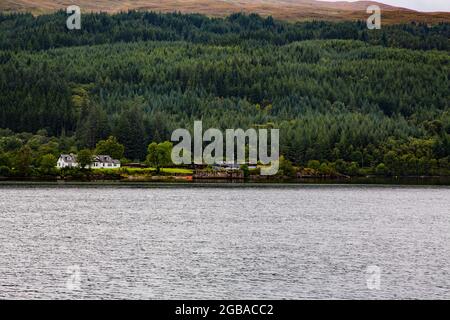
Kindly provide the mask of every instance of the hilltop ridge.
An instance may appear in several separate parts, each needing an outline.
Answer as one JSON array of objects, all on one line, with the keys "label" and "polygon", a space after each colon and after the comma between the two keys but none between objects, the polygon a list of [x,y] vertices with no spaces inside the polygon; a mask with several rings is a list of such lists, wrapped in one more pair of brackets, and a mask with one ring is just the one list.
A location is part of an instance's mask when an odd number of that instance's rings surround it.
[{"label": "hilltop ridge", "polygon": [[330,20],[334,21],[367,19],[366,9],[370,4],[378,4],[383,11],[383,22],[387,24],[417,21],[429,23],[450,22],[450,13],[442,12],[426,13],[387,5],[371,1],[348,2],[344,1],[333,2],[310,0],[167,0],[163,1],[157,0],[139,0],[131,1],[103,0],[91,1],[85,0],[71,1],[57,0],[53,1],[47,0],[3,0],[0,4],[0,10],[4,12],[31,12],[35,14],[42,14],[64,9],[71,4],[79,5],[83,11],[92,12],[104,12],[113,13],[131,10],[149,10],[159,12],[171,12],[178,11],[184,13],[199,13],[211,16],[223,16],[238,12],[257,13],[264,16],[271,15],[279,19],[294,21],[317,20]]}]

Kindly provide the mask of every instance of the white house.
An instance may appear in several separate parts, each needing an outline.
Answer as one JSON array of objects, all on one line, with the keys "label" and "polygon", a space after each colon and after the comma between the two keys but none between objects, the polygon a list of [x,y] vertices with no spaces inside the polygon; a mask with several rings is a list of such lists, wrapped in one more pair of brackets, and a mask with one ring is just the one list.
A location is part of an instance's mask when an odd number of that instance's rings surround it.
[{"label": "white house", "polygon": [[236,163],[233,162],[235,161],[231,161],[225,162],[227,161],[218,161],[213,165],[213,169],[216,170],[227,170],[225,171],[234,170],[238,170],[240,169],[240,165]]},{"label": "white house", "polygon": [[94,160],[92,166],[90,167],[95,168],[120,168],[121,164],[119,160],[114,159],[113,160],[111,156],[107,155],[96,155],[95,157],[94,155]]},{"label": "white house", "polygon": [[[92,162],[90,167],[95,169],[102,168],[108,168],[113,169],[122,167],[120,161],[115,159],[108,155],[95,155]],[[79,167],[77,160],[77,156],[74,154],[61,154],[57,162],[57,167],[60,168],[75,167]]]},{"label": "white house", "polygon": [[[236,163],[233,161],[218,161],[212,166],[214,170],[219,171],[223,171],[223,170],[227,171],[240,170],[241,166],[241,165]],[[258,167],[255,165],[246,163],[249,169],[255,169]]]},{"label": "white house", "polygon": [[78,167],[78,164],[76,159],[76,155],[72,154],[61,154],[57,162],[57,167],[60,168],[74,167]]}]

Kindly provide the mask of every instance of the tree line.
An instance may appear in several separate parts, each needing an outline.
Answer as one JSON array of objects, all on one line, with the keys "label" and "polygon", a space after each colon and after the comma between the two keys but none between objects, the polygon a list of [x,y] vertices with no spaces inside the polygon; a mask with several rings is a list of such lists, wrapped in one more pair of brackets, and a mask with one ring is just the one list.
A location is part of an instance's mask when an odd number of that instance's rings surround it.
[{"label": "tree line", "polygon": [[293,42],[318,39],[337,39],[360,40],[373,45],[426,50],[449,50],[450,27],[448,23],[441,23],[430,26],[425,23],[415,23],[396,25],[384,25],[382,30],[367,31],[366,21],[344,22],[315,21],[292,23],[274,19],[270,16],[265,18],[255,14],[236,13],[224,18],[211,18],[198,14],[164,13],[132,11],[110,15],[106,13],[82,13],[82,30],[67,30],[66,25],[67,14],[62,10],[53,14],[34,16],[30,13],[0,13],[0,50],[46,50],[51,48],[124,42],[151,41],[186,41],[192,43],[220,45],[238,45],[251,42],[278,45],[285,45]]},{"label": "tree line", "polygon": [[[47,139],[58,144],[54,153],[95,149],[98,143],[113,135],[124,148],[124,157],[130,160],[145,161],[149,143],[169,141],[171,133],[176,128],[192,129],[194,120],[203,120],[204,126],[220,128],[280,127],[282,153],[287,161],[299,166],[311,166],[324,173],[332,171],[350,175],[372,173],[387,175],[447,175],[450,152],[449,73],[448,35],[449,23],[431,27],[414,24],[387,27],[373,33],[357,22],[332,23],[328,22],[289,23],[252,15],[235,14],[224,19],[206,17],[198,15],[164,14],[133,12],[114,15],[98,14],[83,15],[83,27],[80,33],[64,30],[66,15],[60,12],[52,15],[35,17],[25,14],[0,15],[0,128],[9,128],[0,138],[8,142],[14,137],[20,140],[20,149],[10,149],[7,143],[0,144],[0,155],[15,153],[29,143],[29,137],[45,131]],[[146,39],[140,31],[150,32],[155,28],[167,35]],[[51,38],[47,42],[38,38],[43,34]],[[125,33],[133,35],[125,39]]]}]

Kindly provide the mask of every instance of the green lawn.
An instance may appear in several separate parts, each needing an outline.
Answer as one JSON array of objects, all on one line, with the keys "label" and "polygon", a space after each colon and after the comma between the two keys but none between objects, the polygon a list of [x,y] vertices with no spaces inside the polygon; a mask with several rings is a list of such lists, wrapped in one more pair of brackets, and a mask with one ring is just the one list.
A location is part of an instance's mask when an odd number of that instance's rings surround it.
[{"label": "green lawn", "polygon": [[[161,171],[166,173],[179,174],[193,174],[193,170],[189,169],[181,168],[162,168]],[[152,170],[156,170],[156,168],[151,168]]]}]

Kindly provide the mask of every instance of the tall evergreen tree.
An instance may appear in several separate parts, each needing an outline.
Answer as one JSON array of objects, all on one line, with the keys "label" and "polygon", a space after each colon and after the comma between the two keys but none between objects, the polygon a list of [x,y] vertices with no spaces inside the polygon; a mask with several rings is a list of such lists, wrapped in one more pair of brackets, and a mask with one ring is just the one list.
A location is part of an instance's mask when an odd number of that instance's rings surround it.
[{"label": "tall evergreen tree", "polygon": [[146,141],[142,110],[138,106],[134,106],[122,112],[115,130],[115,135],[120,143],[125,146],[125,157],[131,160],[144,160],[146,153],[145,147]]},{"label": "tall evergreen tree", "polygon": [[90,104],[85,111],[86,106],[83,107],[79,122],[78,123],[77,134],[78,142],[81,147],[86,147],[91,149],[95,148],[97,142],[108,137],[110,135],[111,131],[109,124],[108,117],[105,111],[99,106],[94,104]]}]

